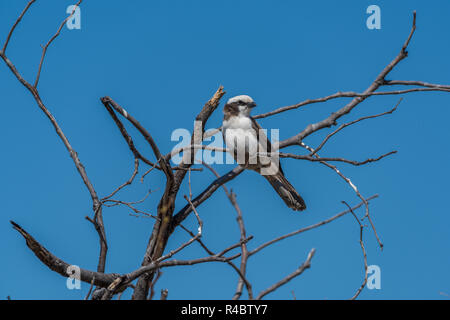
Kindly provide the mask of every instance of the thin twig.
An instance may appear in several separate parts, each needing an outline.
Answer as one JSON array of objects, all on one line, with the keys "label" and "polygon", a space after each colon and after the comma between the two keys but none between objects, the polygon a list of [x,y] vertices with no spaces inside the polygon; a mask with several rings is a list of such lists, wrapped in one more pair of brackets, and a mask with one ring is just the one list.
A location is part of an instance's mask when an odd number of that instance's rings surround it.
[{"label": "thin twig", "polygon": [[377,118],[388,114],[392,114],[397,108],[398,106],[401,102],[403,98],[400,98],[394,108],[388,111],[379,114],[368,116],[362,117],[356,120],[343,124],[337,129],[331,133],[326,136],[325,138],[317,148],[315,148],[315,151],[309,154],[311,155],[308,156],[312,156],[316,154],[325,144],[331,137],[343,129],[356,123],[369,119]]},{"label": "thin twig", "polygon": [[118,192],[125,187],[131,184],[138,173],[139,161],[136,157],[134,160],[134,170],[131,177],[124,183],[115,190],[109,195],[101,199],[102,201],[103,202],[108,199],[112,197]]},{"label": "thin twig", "polygon": [[315,249],[313,247],[309,253],[304,263],[292,273],[287,276],[278,282],[266,289],[261,292],[256,298],[256,300],[260,300],[266,295],[274,291],[280,287],[303,273],[306,269],[310,268],[311,264],[311,261],[315,253]]},{"label": "thin twig", "polygon": [[43,63],[47,50],[50,45],[59,35],[63,27],[70,18],[72,17],[76,10],[79,6],[83,0],[79,0],[77,4],[76,3],[70,15],[64,19],[62,23],[60,25],[57,31],[49,40],[44,47],[43,47],[40,61],[35,81],[33,87],[36,89],[40,78],[41,71]]},{"label": "thin twig", "polygon": [[[372,162],[376,162],[386,157],[398,153],[394,150],[389,152],[375,158],[369,158],[363,161],[358,161],[337,157],[318,157],[314,157],[309,155],[300,155],[289,153],[278,153],[279,158],[290,158],[298,160],[305,160],[313,162],[321,162],[325,161],[330,162],[341,162],[349,164],[356,166],[361,166]],[[263,153],[259,153],[265,155],[269,155],[274,154]],[[316,156],[317,152],[313,150],[314,156]]]},{"label": "thin twig", "polygon": [[87,294],[84,299],[84,300],[88,300],[93,288],[95,280],[95,276],[93,276],[89,290]]},{"label": "thin twig", "polygon": [[17,19],[12,27],[9,32],[5,42],[3,48],[1,52],[3,54],[5,54],[6,50],[7,47],[11,37],[16,27],[20,22],[23,17],[30,7],[36,0],[32,0],[28,2],[26,6],[23,10],[19,17]]},{"label": "thin twig", "polygon": [[362,251],[363,255],[364,267],[364,279],[362,284],[358,289],[354,295],[355,296],[352,296],[351,300],[355,300],[358,297],[362,290],[365,286],[367,282],[367,273],[368,269],[367,258],[366,252],[363,240],[363,236],[364,226],[360,221],[349,205],[344,201],[342,201],[348,208],[351,212],[355,219],[359,225],[360,229],[360,237],[359,241]]}]

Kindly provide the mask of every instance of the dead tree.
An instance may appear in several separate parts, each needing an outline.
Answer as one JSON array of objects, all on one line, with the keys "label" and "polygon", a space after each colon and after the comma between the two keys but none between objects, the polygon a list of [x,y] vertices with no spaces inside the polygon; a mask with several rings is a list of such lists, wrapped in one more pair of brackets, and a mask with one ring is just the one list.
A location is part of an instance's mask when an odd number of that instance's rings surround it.
[{"label": "dead tree", "polygon": [[[16,27],[35,1],[30,0],[12,27],[0,52],[0,57],[18,80],[32,95],[37,105],[47,117],[70,156],[91,197],[92,205],[92,217],[86,217],[92,224],[98,234],[100,251],[97,270],[93,271],[81,268],[80,280],[91,285],[87,298],[92,294],[92,299],[110,299],[116,295],[120,298],[123,291],[130,287],[133,291],[133,299],[146,299],[155,297],[154,286],[164,268],[172,266],[182,266],[213,262],[227,263],[240,276],[232,299],[239,299],[246,289],[249,299],[261,299],[310,268],[315,251],[313,247],[297,270],[259,293],[253,293],[251,284],[247,277],[246,269],[249,258],[276,242],[322,226],[351,213],[354,217],[360,230],[360,244],[364,261],[364,277],[361,285],[351,299],[357,298],[367,281],[367,261],[363,235],[366,226],[361,222],[366,218],[382,250],[383,245],[371,217],[368,203],[378,195],[365,197],[351,180],[339,170],[336,164],[343,163],[359,166],[378,161],[396,153],[395,151],[361,161],[350,160],[342,157],[323,157],[318,154],[332,137],[348,127],[366,120],[390,115],[396,110],[402,99],[391,109],[383,113],[366,116],[337,125],[339,120],[348,115],[368,97],[382,95],[404,95],[411,92],[434,91],[450,92],[450,85],[427,83],[422,81],[388,80],[387,76],[408,54],[407,49],[416,28],[416,15],[414,11],[411,30],[397,55],[379,74],[364,92],[339,92],[320,98],[310,99],[263,114],[257,115],[256,119],[269,117],[280,113],[335,99],[354,98],[327,117],[309,125],[297,134],[280,142],[279,149],[291,146],[298,146],[299,153],[279,153],[280,157],[316,162],[327,167],[349,185],[361,202],[351,207],[345,202],[347,209],[325,220],[278,237],[249,250],[246,244],[254,238],[247,235],[242,213],[234,192],[227,189],[225,184],[243,172],[245,168],[238,166],[221,177],[208,163],[201,164],[217,177],[194,198],[191,191],[185,196],[186,204],[183,208],[176,208],[174,204],[180,193],[180,186],[185,179],[191,180],[191,171],[200,170],[192,167],[196,150],[212,148],[201,144],[206,137],[205,124],[218,107],[225,92],[221,86],[200,110],[196,118],[190,146],[163,154],[149,132],[133,116],[110,97],[101,97],[101,102],[116,125],[134,157],[134,169],[130,178],[108,195],[100,198],[74,148],[39,94],[38,85],[47,50],[60,33],[64,25],[74,12],[61,22],[57,31],[43,47],[36,77],[32,83],[22,76],[7,55],[7,48]],[[108,249],[107,235],[103,219],[103,210],[112,206],[125,206],[137,214],[154,218],[154,225],[140,267],[126,274],[104,273]],[[217,253],[209,249],[202,238],[203,222],[197,209],[221,187],[236,210],[240,239],[230,246]],[[165,188],[154,217],[139,208],[139,203],[113,199],[121,190],[130,186],[136,179],[140,164],[148,167],[142,178],[153,170],[163,171],[165,178]],[[47,267],[65,277],[70,264],[56,257],[19,225],[11,221],[12,225],[24,238],[28,247]],[[146,159],[135,145],[125,126],[124,121],[135,128],[153,150],[154,160]],[[189,260],[176,260],[171,257],[196,241],[205,250],[205,256]],[[175,229],[182,229],[190,235],[191,239],[177,248],[167,248],[167,241]],[[335,130],[327,134],[320,144],[314,148],[307,145],[304,140],[309,136],[337,126]],[[183,226],[182,222],[192,213],[198,221],[198,229],[195,233]],[[171,166],[170,161],[172,155],[183,152],[182,161],[178,166]],[[411,87],[403,90],[382,91],[378,89],[400,85]],[[365,209],[361,217],[354,212],[361,207]],[[161,293],[161,299],[167,298],[167,289]],[[217,147],[216,151],[226,151]],[[240,249],[235,253],[231,253],[235,249]]]}]

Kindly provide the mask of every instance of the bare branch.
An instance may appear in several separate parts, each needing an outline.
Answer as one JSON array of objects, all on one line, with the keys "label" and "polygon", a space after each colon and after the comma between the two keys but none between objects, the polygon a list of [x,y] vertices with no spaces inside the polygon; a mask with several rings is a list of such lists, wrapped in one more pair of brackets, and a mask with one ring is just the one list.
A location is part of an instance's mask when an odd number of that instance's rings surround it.
[{"label": "bare branch", "polygon": [[[28,247],[29,247],[40,261],[44,263],[47,267],[63,276],[64,277],[68,277],[67,270],[72,265],[65,262],[54,255],[50,252],[37,241],[20,226],[16,222],[10,221],[14,229],[18,231],[24,238]],[[95,272],[80,268],[80,280],[89,283],[93,281],[96,286],[105,287],[109,285],[119,274],[106,274],[102,272]]]},{"label": "bare branch", "polygon": [[[331,161],[332,162],[342,162],[356,166],[360,166],[369,163],[378,161],[390,155],[397,153],[398,152],[394,150],[380,156],[376,158],[369,158],[363,161],[356,161],[338,157],[313,157],[309,155],[298,155],[290,153],[279,153],[279,157],[282,158],[290,158],[300,160],[307,160],[313,162]],[[314,155],[316,155],[317,150],[313,151]]]},{"label": "bare branch", "polygon": [[43,48],[41,57],[40,62],[38,67],[38,71],[36,77],[33,87],[36,89],[40,78],[41,71],[43,63],[47,50],[49,46],[59,35],[63,27],[70,18],[71,18],[78,7],[81,4],[82,0],[79,0],[77,4],[74,7],[74,8],[69,16],[65,18],[63,22],[60,25],[57,31],[49,40]]},{"label": "bare branch", "polygon": [[93,288],[95,280],[95,276],[94,275],[92,281],[91,279],[91,284],[89,290],[84,299],[84,300],[88,300]]},{"label": "bare branch", "polygon": [[[437,92],[435,91],[450,92],[450,86],[446,85],[434,85],[430,84],[428,88],[419,88],[400,90],[388,91],[384,91],[365,93],[359,93],[352,91],[342,92],[340,91],[330,95],[320,98],[312,99],[308,99],[296,104],[279,108],[269,112],[263,114],[255,115],[253,118],[257,119],[264,118],[284,112],[296,109],[311,104],[320,103],[339,98],[367,98],[373,96],[396,95],[400,95],[408,93],[419,92]],[[394,81],[389,81],[387,80],[382,83],[382,85],[400,84],[409,85],[406,83],[394,83]],[[419,83],[414,85],[420,85]]]},{"label": "bare branch", "polygon": [[[237,213],[237,220],[239,227],[241,239],[242,240],[246,238],[246,231],[243,219],[241,210],[237,202],[236,198],[236,194],[231,191],[228,197],[230,201],[234,207]],[[249,256],[248,249],[246,243],[242,243],[241,248],[242,255],[241,256],[241,261],[240,268],[241,274],[245,276],[247,263]],[[234,297],[233,295],[233,300],[239,299],[242,294],[243,287],[245,278],[241,277],[238,282],[237,288]],[[251,289],[252,288],[247,287],[248,292],[249,296],[249,299],[253,299],[253,295]]]},{"label": "bare branch", "polygon": [[[174,209],[174,202],[182,182],[188,170],[178,170],[175,174],[166,184],[166,188],[162,198],[158,206],[158,220],[154,225],[144,256],[142,264],[144,266],[157,259],[163,255],[168,239],[172,231],[172,221]],[[194,125],[194,133],[191,139],[191,144],[201,144],[206,122],[218,106],[222,97],[225,93],[221,85],[210,100],[208,100],[196,118]],[[148,273],[139,278],[133,294],[133,299],[142,300],[146,298],[153,273]],[[190,151],[186,151],[183,156],[183,160],[179,167],[182,169],[189,169],[194,161],[194,153]],[[130,120],[130,118],[122,108],[113,105],[117,111]],[[165,159],[154,152],[164,171],[166,171],[161,163],[166,163]]]},{"label": "bare branch", "polygon": [[[381,250],[383,249],[383,244],[380,239],[370,216],[369,205],[367,199],[364,198],[361,194],[358,189],[351,180],[347,177],[334,165],[322,160],[320,163],[328,167],[334,171],[353,189],[356,194],[364,203],[366,210],[365,218],[366,217],[368,217],[374,233],[379,245]],[[305,143],[301,142],[301,146],[305,148],[311,152],[314,153],[315,150],[305,144]],[[317,153],[313,157],[320,158]],[[392,154],[393,152],[389,153]]]},{"label": "bare branch", "polygon": [[153,163],[142,155],[137,149],[134,144],[133,140],[125,128],[125,127],[121,121],[117,116],[113,109],[110,105],[110,100],[106,98],[101,98],[100,100],[112,118],[122,135],[129,147],[135,158],[137,158],[141,160],[152,167],[152,168],[156,168],[161,171],[161,167],[157,165],[157,162]]},{"label": "bare branch", "polygon": [[112,197],[118,192],[125,187],[131,184],[138,173],[139,161],[137,158],[135,158],[134,163],[134,170],[131,177],[123,184],[120,186],[109,195],[101,199],[102,201],[103,202],[108,199]]},{"label": "bare branch", "polygon": [[[150,217],[156,219],[158,219],[158,217],[142,210],[138,209],[134,206],[134,204],[139,203],[144,200],[142,200],[134,202],[127,202],[119,200],[109,199],[108,199],[104,201],[104,206],[109,207],[117,206],[120,205],[124,205],[132,210],[135,214],[135,216],[139,216],[136,214],[140,214],[146,217]],[[112,204],[106,204],[110,202],[112,202]],[[150,192],[146,194],[149,196]]]},{"label": "bare branch", "polygon": [[450,85],[447,85],[435,84],[419,81],[411,81],[391,80],[387,80],[382,84],[387,85],[399,85],[416,86],[420,86],[432,88],[437,89],[444,89],[444,91],[449,90],[450,90]]},{"label": "bare branch", "polygon": [[306,269],[310,268],[311,264],[311,261],[315,253],[315,249],[313,247],[309,253],[304,263],[292,273],[270,287],[260,293],[256,298],[256,300],[260,300],[266,295],[274,291],[280,287],[303,273]]},{"label": "bare branch", "polygon": [[5,54],[6,50],[7,47],[11,37],[15,29],[20,22],[23,17],[30,7],[36,0],[32,0],[30,1],[29,1],[24,9],[10,30],[7,37],[2,50],[0,53],[1,55]]},{"label": "bare branch", "polygon": [[[100,99],[106,107],[107,104],[116,110],[120,114],[128,120],[141,134],[150,145],[154,153],[156,158],[167,178],[169,187],[173,182],[173,175],[172,170],[169,169],[169,165],[162,156],[157,145],[148,131],[132,116],[128,112],[109,97],[104,97]],[[124,133],[121,128],[122,135]]]},{"label": "bare branch", "polygon": [[344,201],[342,201],[348,208],[351,212],[355,219],[359,225],[360,229],[360,238],[359,240],[363,255],[364,267],[364,279],[362,284],[355,294],[351,299],[352,300],[356,299],[359,295],[362,290],[365,286],[367,282],[367,272],[368,268],[366,251],[365,248],[363,240],[363,235],[364,227],[362,223],[361,223],[356,215],[353,211],[351,207]]},{"label": "bare branch", "polygon": [[362,117],[356,120],[343,124],[337,129],[331,133],[327,135],[320,145],[316,148],[314,152],[310,153],[310,157],[316,154],[325,144],[331,137],[343,129],[356,123],[369,119],[377,118],[388,114],[392,114],[397,108],[398,106],[401,102],[403,98],[400,98],[396,105],[395,104],[394,108],[388,111],[379,114],[368,116]]}]

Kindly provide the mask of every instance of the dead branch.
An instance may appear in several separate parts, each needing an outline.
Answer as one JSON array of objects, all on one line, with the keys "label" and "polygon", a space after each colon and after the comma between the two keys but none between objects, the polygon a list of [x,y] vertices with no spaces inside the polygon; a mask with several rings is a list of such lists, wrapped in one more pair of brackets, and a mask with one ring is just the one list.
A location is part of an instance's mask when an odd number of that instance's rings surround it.
[{"label": "dead branch", "polygon": [[118,192],[122,189],[131,184],[138,173],[139,161],[136,157],[135,160],[134,169],[131,177],[125,183],[120,186],[109,195],[101,199],[103,203],[106,200],[110,199],[112,197]]},{"label": "dead branch", "polygon": [[79,0],[77,4],[76,3],[70,15],[64,19],[62,23],[60,25],[57,31],[49,40],[43,48],[42,51],[40,62],[39,64],[37,73],[33,87],[37,88],[40,77],[41,72],[43,63],[47,50],[50,45],[59,35],[63,27],[70,18],[71,18],[78,7],[81,4],[82,0]]},{"label": "dead branch", "polygon": [[1,51],[0,54],[5,54],[6,50],[7,47],[11,37],[16,27],[20,22],[23,17],[30,7],[36,0],[32,0],[30,1],[29,1],[24,9],[20,15],[17,19],[12,27],[9,32],[7,38]]},{"label": "dead branch", "polygon": [[315,249],[313,247],[309,253],[304,263],[292,273],[270,287],[260,293],[256,298],[256,300],[260,300],[266,295],[274,291],[280,287],[303,273],[306,269],[310,268],[311,264],[311,261],[315,253]]},{"label": "dead branch", "polygon": [[359,241],[362,251],[363,255],[364,267],[364,279],[362,285],[358,289],[355,294],[351,299],[351,300],[355,300],[359,295],[362,290],[365,286],[367,282],[367,272],[368,268],[366,251],[365,248],[363,240],[363,236],[364,226],[353,211],[351,207],[344,201],[342,201],[349,209],[357,222],[360,228],[360,236]]},{"label": "dead branch", "polygon": [[[155,223],[149,242],[147,246],[142,265],[145,266],[162,256],[172,230],[172,221],[174,209],[174,202],[187,171],[185,170],[178,170],[169,183],[166,183],[166,189],[158,207],[158,219]],[[213,96],[204,106],[196,118],[194,125],[194,133],[191,142],[192,145],[201,144],[206,122],[218,106],[222,97],[226,93],[220,86]],[[139,279],[133,294],[133,299],[141,300],[147,298],[150,283],[154,273],[145,274]],[[189,169],[194,162],[194,151],[188,150],[183,155],[183,161],[179,166],[180,168]],[[158,161],[167,162],[159,153],[157,156]],[[124,115],[123,110],[116,105],[116,110]],[[193,205],[197,206],[194,200]]]},{"label": "dead branch", "polygon": [[379,114],[368,116],[362,117],[356,120],[354,120],[350,122],[342,124],[339,128],[334,131],[326,136],[324,139],[314,151],[309,154],[309,156],[314,156],[317,152],[321,150],[323,146],[327,143],[330,138],[345,128],[357,123],[368,119],[372,119],[380,117],[386,115],[391,114],[396,110],[398,106],[401,102],[403,98],[400,98],[396,105],[395,104],[394,108],[388,111]]},{"label": "dead branch", "polygon": [[[64,277],[68,277],[67,271],[71,264],[65,262],[54,255],[50,252],[37,241],[17,223],[10,221],[14,229],[18,231],[23,237],[26,241],[27,245],[40,261],[44,263],[47,267],[56,272]],[[89,283],[93,281],[96,286],[105,287],[109,285],[118,275],[116,274],[108,274],[101,272],[95,272],[81,268],[80,269],[80,280]]]}]

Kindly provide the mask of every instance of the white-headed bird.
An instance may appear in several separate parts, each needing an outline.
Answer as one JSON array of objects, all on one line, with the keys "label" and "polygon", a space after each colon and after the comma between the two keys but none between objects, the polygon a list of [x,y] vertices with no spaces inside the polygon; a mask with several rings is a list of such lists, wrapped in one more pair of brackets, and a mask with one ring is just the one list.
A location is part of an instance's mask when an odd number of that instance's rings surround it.
[{"label": "white-headed bird", "polygon": [[303,199],[285,177],[276,152],[267,137],[264,131],[260,126],[250,115],[251,111],[256,105],[252,98],[246,95],[239,95],[228,100],[224,107],[224,116],[222,130],[223,137],[228,149],[238,164],[248,169],[254,170],[266,178],[288,207],[297,211],[305,210],[306,206]]}]

